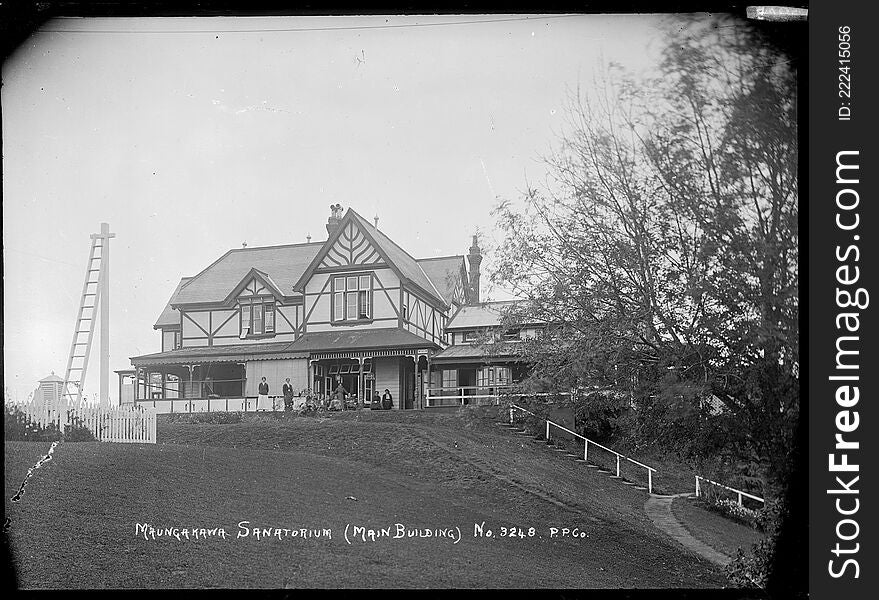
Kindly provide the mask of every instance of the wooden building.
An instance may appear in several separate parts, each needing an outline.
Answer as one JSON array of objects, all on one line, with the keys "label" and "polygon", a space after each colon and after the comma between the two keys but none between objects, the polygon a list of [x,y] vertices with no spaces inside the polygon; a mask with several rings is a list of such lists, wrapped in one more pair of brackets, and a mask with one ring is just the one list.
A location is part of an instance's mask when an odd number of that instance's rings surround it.
[{"label": "wooden building", "polygon": [[[130,358],[134,369],[117,373],[134,383],[133,402],[154,406],[161,412],[280,409],[281,388],[287,377],[297,392],[327,397],[340,385],[362,404],[386,389],[392,394],[394,409],[423,408],[433,380],[442,388],[444,370],[431,374],[434,357],[442,357],[461,335],[449,322],[453,316],[463,323],[479,303],[479,268],[482,257],[475,236],[468,255],[415,259],[351,208],[344,214],[337,204],[327,222],[328,240],[314,243],[232,249],[194,277],[183,277],[153,327],[161,332],[161,352]],[[258,385],[264,376],[270,387],[270,405],[257,405]]]}]

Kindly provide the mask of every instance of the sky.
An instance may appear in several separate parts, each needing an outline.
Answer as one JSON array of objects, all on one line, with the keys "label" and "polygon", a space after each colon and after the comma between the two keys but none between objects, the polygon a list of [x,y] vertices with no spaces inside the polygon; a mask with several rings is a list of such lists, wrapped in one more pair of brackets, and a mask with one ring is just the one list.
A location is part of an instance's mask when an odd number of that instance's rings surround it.
[{"label": "sky", "polygon": [[[510,293],[490,284],[491,250],[501,241],[490,212],[499,201],[519,199],[527,181],[542,181],[547,171],[541,160],[562,133],[568,93],[579,84],[587,89],[593,75],[610,59],[635,72],[652,70],[661,44],[661,17],[645,15],[459,16],[57,19],[46,24],[5,61],[2,70],[4,305],[4,376],[9,394],[23,400],[51,370],[63,378],[79,303],[91,235],[106,221],[112,230],[110,277],[110,370],[130,368],[129,357],[161,351],[160,333],[151,328],[181,277],[195,275],[231,248],[324,240],[330,204],[356,209],[416,258],[466,253],[477,227],[483,239],[483,299],[507,299]],[[96,333],[84,391],[89,398],[98,391],[98,337]],[[111,372],[111,399],[116,400],[119,379]]]}]

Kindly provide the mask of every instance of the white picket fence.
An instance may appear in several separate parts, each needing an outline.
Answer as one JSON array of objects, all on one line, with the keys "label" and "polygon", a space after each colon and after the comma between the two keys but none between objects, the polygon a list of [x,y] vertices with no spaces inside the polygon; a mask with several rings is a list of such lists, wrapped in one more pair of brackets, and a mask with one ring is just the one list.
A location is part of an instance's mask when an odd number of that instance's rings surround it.
[{"label": "white picket fence", "polygon": [[16,405],[25,415],[29,422],[45,427],[53,423],[62,432],[76,422],[90,431],[100,441],[126,443],[156,443],[156,409],[141,407],[109,407],[85,404],[77,406],[62,400],[55,402],[41,402],[35,401]]}]

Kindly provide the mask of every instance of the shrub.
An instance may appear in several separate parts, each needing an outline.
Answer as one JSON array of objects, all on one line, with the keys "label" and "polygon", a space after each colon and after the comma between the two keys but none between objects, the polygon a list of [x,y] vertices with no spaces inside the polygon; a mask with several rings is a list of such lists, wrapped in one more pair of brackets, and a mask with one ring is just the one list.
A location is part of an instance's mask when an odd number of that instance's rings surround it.
[{"label": "shrub", "polygon": [[81,418],[73,417],[71,425],[66,427],[63,433],[53,424],[42,426],[29,420],[24,412],[19,407],[11,405],[5,405],[4,424],[4,439],[8,441],[26,441],[49,442],[56,441],[85,442],[96,441],[95,437],[89,429],[83,426]]},{"label": "shrub", "polygon": [[4,412],[4,439],[7,441],[59,441],[62,437],[61,432],[52,424],[44,427],[29,421],[23,411],[17,406],[6,404]]},{"label": "shrub", "polygon": [[749,553],[740,548],[734,560],[725,567],[726,574],[735,585],[742,587],[754,587],[765,588],[772,568],[775,550],[785,509],[781,500],[777,500],[769,503],[764,510],[759,511],[757,519],[763,526],[767,534],[766,538],[753,545]]},{"label": "shrub", "polygon": [[65,428],[65,431],[63,437],[64,441],[75,442],[92,442],[97,440],[91,430],[84,426],[81,418],[74,415],[71,419],[71,425]]}]

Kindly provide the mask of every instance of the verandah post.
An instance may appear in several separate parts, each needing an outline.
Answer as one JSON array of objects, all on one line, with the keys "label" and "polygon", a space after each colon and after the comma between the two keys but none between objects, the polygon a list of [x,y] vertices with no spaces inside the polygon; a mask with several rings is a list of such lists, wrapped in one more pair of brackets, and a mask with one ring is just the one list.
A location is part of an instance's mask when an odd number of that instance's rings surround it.
[{"label": "verandah post", "polygon": [[617,453],[616,458],[616,477],[620,477],[620,457]]},{"label": "verandah post", "polygon": [[652,472],[649,468],[648,471],[648,493],[652,495]]},{"label": "verandah post", "polygon": [[697,498],[698,498],[700,494],[699,481],[699,476],[695,476],[695,494]]},{"label": "verandah post", "polygon": [[546,441],[549,442],[550,440],[550,422],[547,418],[546,425]]},{"label": "verandah post", "polygon": [[584,439],[584,462],[588,462],[588,439]]}]

